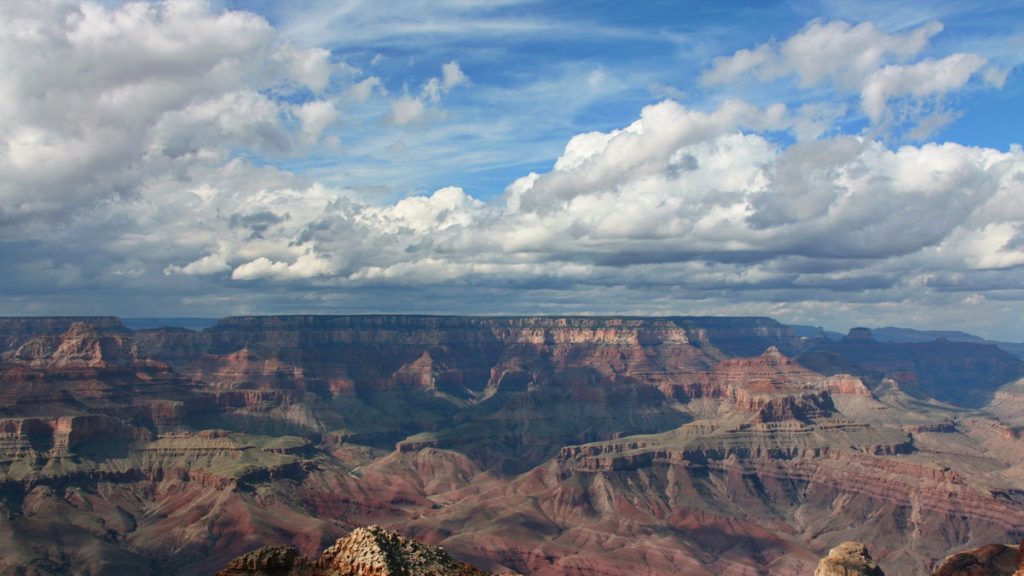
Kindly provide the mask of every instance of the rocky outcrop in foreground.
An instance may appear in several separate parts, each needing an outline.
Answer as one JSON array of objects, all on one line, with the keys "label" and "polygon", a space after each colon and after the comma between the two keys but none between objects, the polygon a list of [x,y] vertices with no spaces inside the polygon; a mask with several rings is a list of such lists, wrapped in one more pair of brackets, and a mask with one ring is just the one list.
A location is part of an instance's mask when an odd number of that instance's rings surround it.
[{"label": "rocky outcrop in foreground", "polygon": [[[1018,547],[996,544],[991,544],[951,555],[944,560],[932,574],[932,576],[1024,576],[1024,540]],[[884,576],[884,573],[872,559],[865,545],[859,542],[844,542],[829,551],[828,555],[821,559],[813,576]]]},{"label": "rocky outcrop in foreground", "polygon": [[826,557],[821,559],[813,576],[884,576],[884,572],[879,567],[872,558],[865,545],[859,542],[844,542],[830,550]]},{"label": "rocky outcrop in foreground", "polygon": [[455,560],[441,548],[424,545],[377,526],[356,529],[327,549],[315,560],[300,555],[294,546],[267,546],[237,558],[216,576],[486,576],[486,573],[466,563]]},{"label": "rocky outcrop in foreground", "polygon": [[1019,547],[1010,546],[999,544],[992,544],[951,555],[934,571],[933,576],[1024,576],[1024,540]]}]

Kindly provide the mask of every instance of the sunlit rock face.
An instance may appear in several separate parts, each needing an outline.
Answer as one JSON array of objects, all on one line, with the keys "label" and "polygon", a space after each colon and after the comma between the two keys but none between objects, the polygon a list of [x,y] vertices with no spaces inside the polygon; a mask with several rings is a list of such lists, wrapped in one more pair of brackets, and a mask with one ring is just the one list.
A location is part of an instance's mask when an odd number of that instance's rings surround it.
[{"label": "sunlit rock face", "polygon": [[310,559],[299,555],[294,546],[267,546],[241,556],[231,561],[225,569],[218,572],[216,576],[260,576],[268,574],[279,576],[486,576],[486,573],[466,563],[455,560],[441,548],[424,545],[378,526],[355,529],[347,536],[338,540],[317,558]]},{"label": "sunlit rock face", "polygon": [[826,557],[822,558],[814,572],[814,576],[885,576],[883,572],[874,561],[864,545],[858,542],[845,542],[830,550]]},{"label": "sunlit rock face", "polygon": [[829,549],[851,539],[866,543],[877,566],[891,574],[926,575],[952,552],[1016,539],[1024,523],[1024,445],[1016,410],[1021,362],[987,345],[951,342],[888,344],[856,332],[842,342],[796,337],[791,329],[766,318],[600,318],[566,317],[478,318],[418,316],[230,317],[201,332],[170,328],[130,331],[114,318],[0,319],[0,437],[1,571],[33,566],[45,573],[154,573],[211,574],[258,547],[277,547],[243,565],[316,557],[358,526],[379,524],[490,572],[533,574],[811,574]]}]

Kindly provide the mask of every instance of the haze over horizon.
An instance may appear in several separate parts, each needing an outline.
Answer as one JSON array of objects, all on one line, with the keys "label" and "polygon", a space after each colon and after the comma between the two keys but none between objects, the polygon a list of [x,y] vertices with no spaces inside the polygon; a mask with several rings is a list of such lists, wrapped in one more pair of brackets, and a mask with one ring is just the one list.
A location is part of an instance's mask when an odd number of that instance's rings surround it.
[{"label": "haze over horizon", "polygon": [[0,315],[225,316],[235,314],[321,313],[749,315],[838,329],[859,325],[961,330],[994,339],[1021,341],[1024,294],[1024,2],[913,2],[901,4],[836,1],[701,4],[443,0],[401,3],[236,1],[88,2],[56,1],[0,3],[0,263]]}]

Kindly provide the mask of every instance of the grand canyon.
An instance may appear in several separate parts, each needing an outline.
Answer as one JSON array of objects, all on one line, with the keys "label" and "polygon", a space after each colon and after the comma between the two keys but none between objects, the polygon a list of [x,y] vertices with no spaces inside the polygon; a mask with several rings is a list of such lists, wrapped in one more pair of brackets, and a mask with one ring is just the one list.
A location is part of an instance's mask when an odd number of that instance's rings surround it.
[{"label": "grand canyon", "polygon": [[0,0],[0,576],[1024,576],[1024,0],[727,0],[302,0]]},{"label": "grand canyon", "polygon": [[840,338],[758,317],[479,317],[378,315],[228,317],[201,331],[174,327],[130,329],[116,317],[0,318],[0,508],[0,572],[7,574],[212,574],[263,545],[289,545],[310,558],[359,526],[379,525],[491,573],[551,575],[678,574],[811,574],[828,550],[845,541],[862,541],[887,574],[927,575],[953,552],[996,543],[1014,544],[1024,536],[1024,361],[992,343],[955,341],[885,342],[861,327]]}]

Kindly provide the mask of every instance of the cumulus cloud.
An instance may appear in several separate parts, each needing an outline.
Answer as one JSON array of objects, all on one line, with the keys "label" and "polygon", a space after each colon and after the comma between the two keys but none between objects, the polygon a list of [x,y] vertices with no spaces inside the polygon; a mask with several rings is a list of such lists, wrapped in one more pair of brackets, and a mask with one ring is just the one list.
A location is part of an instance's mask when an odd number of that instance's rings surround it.
[{"label": "cumulus cloud", "polygon": [[233,270],[230,278],[238,280],[274,279],[280,280],[305,279],[332,274],[334,271],[330,263],[310,249],[307,249],[292,262],[274,261],[262,256],[253,260],[240,265]]},{"label": "cumulus cloud", "polygon": [[425,117],[427,109],[425,104],[422,99],[412,97],[407,94],[400,97],[391,104],[390,111],[388,118],[389,123],[401,126],[416,123],[422,121]]},{"label": "cumulus cloud", "polygon": [[321,48],[307,49],[300,48],[290,44],[285,44],[277,49],[272,56],[272,59],[284,65],[288,77],[300,85],[305,86],[316,92],[321,92],[328,87],[332,74],[338,66],[330,61],[330,51]]},{"label": "cumulus cloud", "polygon": [[213,254],[207,255],[200,258],[183,266],[169,265],[163,270],[165,275],[181,274],[188,275],[206,275],[231,270],[224,255],[218,252]]},{"label": "cumulus cloud", "polygon": [[[710,114],[694,113],[670,101],[645,109],[640,121],[625,130],[582,135],[570,142],[554,171],[515,185],[509,193],[522,218],[537,212],[539,227],[515,226],[520,234],[534,228],[534,242],[521,245],[556,252],[572,245],[576,259],[587,253],[595,260],[614,259],[616,250],[625,262],[633,252],[667,260],[694,259],[727,262],[741,252],[745,261],[773,261],[786,256],[827,259],[882,259],[913,254],[951,242],[979,210],[996,219],[995,204],[1013,213],[1010,190],[1020,185],[1022,158],[1019,148],[1006,152],[947,144],[903,147],[895,151],[862,137],[841,137],[783,149],[759,136],[738,132],[737,116],[727,105]],[[946,263],[963,269],[979,265],[972,259]],[[1007,243],[1005,229],[990,241]],[[644,134],[644,144],[635,143],[636,134]]]},{"label": "cumulus cloud", "polygon": [[0,77],[5,97],[0,114],[0,199],[9,218],[74,207],[138,190],[151,173],[165,169],[173,158],[228,147],[249,147],[263,152],[282,153],[291,147],[291,136],[283,121],[287,106],[271,95],[304,88],[319,92],[327,89],[334,67],[326,50],[301,48],[278,40],[272,27],[261,17],[243,11],[216,11],[204,2],[169,0],[159,3],[133,3],[110,9],[95,3],[49,2],[13,2],[0,5]]},{"label": "cumulus cloud", "polygon": [[864,110],[873,122],[879,122],[886,110],[887,101],[902,96],[910,95],[920,98],[944,94],[963,87],[973,75],[985,65],[987,59],[974,54],[955,54],[940,60],[926,59],[911,65],[892,65],[881,68],[867,77],[861,90],[861,102]]},{"label": "cumulus cloud", "polygon": [[763,44],[753,49],[740,49],[729,57],[715,57],[711,68],[702,74],[701,79],[705,85],[715,85],[735,81],[751,71],[757,71],[763,80],[781,75],[782,70],[778,61],[780,56],[769,44]]},{"label": "cumulus cloud", "polygon": [[370,76],[354,84],[349,91],[350,97],[357,102],[364,102],[370,98],[375,92],[387,93],[380,78],[375,76]]},{"label": "cumulus cloud", "polygon": [[313,100],[293,108],[293,112],[300,121],[303,134],[308,141],[316,141],[327,126],[336,121],[340,115],[334,104],[325,100]]},{"label": "cumulus cloud", "polygon": [[1002,89],[1009,74],[1010,70],[1006,68],[1001,68],[994,66],[988,66],[982,72],[984,80],[988,85],[998,89]]},{"label": "cumulus cloud", "polygon": [[291,148],[291,136],[281,122],[281,109],[277,103],[263,95],[252,91],[238,91],[225,94],[216,98],[191,104],[181,109],[167,111],[160,116],[149,136],[151,149],[172,157],[194,152],[213,143],[224,145],[234,145],[270,153],[285,153]]},{"label": "cumulus cloud", "polygon": [[803,86],[813,86],[827,80],[849,88],[859,87],[862,79],[888,60],[903,60],[915,56],[926,46],[929,39],[943,29],[942,23],[931,22],[904,34],[893,35],[880,30],[871,21],[854,25],[840,21],[828,22],[815,19],[801,31],[779,44],[762,44],[752,49],[741,49],[732,56],[715,58],[710,69],[702,75],[703,84],[712,85],[735,81],[747,74],[752,74],[763,80],[769,80],[789,75],[796,75]]},{"label": "cumulus cloud", "polygon": [[427,102],[437,105],[443,97],[456,87],[469,85],[470,81],[468,76],[462,71],[457,61],[451,61],[442,65],[442,73],[440,77],[432,77],[423,84],[419,96],[413,97],[407,93],[397,99],[391,104],[390,113],[387,118],[388,122],[394,125],[405,125],[423,122],[431,110],[427,106]]},{"label": "cumulus cloud", "polygon": [[453,226],[467,226],[473,223],[475,213],[483,207],[483,203],[467,195],[462,189],[455,187],[446,187],[435,192],[429,197],[417,196],[403,199],[390,208],[379,212],[383,216],[393,219],[398,225],[407,227],[416,232],[423,233],[445,230]]},{"label": "cumulus cloud", "polygon": [[[620,130],[582,134],[570,140],[551,171],[527,176],[510,185],[504,197],[485,203],[454,186],[380,207],[362,203],[324,187],[302,190],[277,189],[251,200],[245,226],[213,223],[210,239],[234,235],[231,242],[167,270],[171,273],[195,273],[208,264],[209,274],[222,274],[228,261],[233,279],[308,280],[353,287],[369,283],[427,284],[462,281],[498,285],[557,281],[586,285],[670,285],[697,290],[798,291],[902,290],[926,270],[955,274],[1018,266],[1024,256],[1016,191],[1024,174],[1024,155],[1018,147],[1006,152],[947,143],[896,148],[859,136],[842,136],[784,147],[744,127],[784,128],[786,114],[731,101],[710,112],[694,111],[670,100],[645,108],[636,122]],[[237,196],[227,194],[213,202],[230,212]]]},{"label": "cumulus cloud", "polygon": [[[873,125],[885,124],[890,128],[899,123],[910,124],[909,135],[915,139],[922,139],[955,117],[954,113],[942,109],[943,97],[965,87],[972,78],[979,78],[992,87],[1001,88],[1007,75],[1005,70],[988,65],[987,59],[977,54],[959,53],[938,59],[927,58],[914,61],[928,45],[930,39],[943,30],[943,24],[933,21],[901,34],[888,34],[869,21],[855,25],[845,22],[814,20],[799,32],[781,42],[772,42],[737,51],[731,56],[716,58],[700,78],[707,87],[736,82],[752,77],[763,82],[795,77],[799,88],[806,89],[822,86],[830,88],[833,101],[852,95],[859,97],[859,106]],[[818,122],[809,121],[798,127],[801,139],[818,136],[824,131]],[[890,110],[890,102],[909,99],[909,104],[894,112]]]},{"label": "cumulus cloud", "polygon": [[[711,141],[717,136],[732,133],[742,127],[757,130],[780,130],[789,126],[786,108],[780,105],[760,109],[741,101],[729,101],[710,113],[688,109],[668,99],[659,105],[644,107],[640,119],[625,128],[607,133],[594,132],[573,137],[556,163],[554,171],[536,179],[529,188],[518,190],[515,204],[526,210],[545,211],[577,196],[621,189],[637,173],[649,175],[653,180],[663,173],[685,172],[689,163],[695,161],[689,155],[672,155],[687,145]],[[723,186],[731,180],[724,173]]]},{"label": "cumulus cloud", "polygon": [[457,86],[464,86],[470,84],[469,78],[461,69],[457,61],[451,61],[446,63],[442,67],[442,78],[444,89],[448,91]]}]

